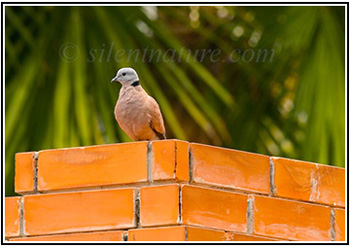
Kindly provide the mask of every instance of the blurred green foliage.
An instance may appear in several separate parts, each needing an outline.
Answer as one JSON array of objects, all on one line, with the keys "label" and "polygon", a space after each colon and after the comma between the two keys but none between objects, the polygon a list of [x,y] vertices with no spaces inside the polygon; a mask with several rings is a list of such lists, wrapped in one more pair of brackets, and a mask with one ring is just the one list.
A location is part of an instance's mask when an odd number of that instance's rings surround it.
[{"label": "blurred green foliage", "polygon": [[[117,125],[113,113],[120,85],[109,82],[119,68],[126,66],[136,68],[143,86],[160,104],[165,120],[168,138],[175,138],[272,155],[276,155],[341,166],[345,164],[345,48],[344,34],[345,26],[344,7],[193,7],[5,7],[6,86],[5,95],[5,107],[6,195],[13,195],[14,156],[16,152],[130,141]],[[123,51],[142,51],[146,49],[159,51],[165,56],[160,59],[128,59],[128,53]],[[214,59],[208,55],[201,58],[194,52],[203,50],[212,52],[218,51]],[[269,56],[263,61],[263,53],[258,57],[259,51],[269,50]],[[175,53],[176,59],[171,61]]]}]

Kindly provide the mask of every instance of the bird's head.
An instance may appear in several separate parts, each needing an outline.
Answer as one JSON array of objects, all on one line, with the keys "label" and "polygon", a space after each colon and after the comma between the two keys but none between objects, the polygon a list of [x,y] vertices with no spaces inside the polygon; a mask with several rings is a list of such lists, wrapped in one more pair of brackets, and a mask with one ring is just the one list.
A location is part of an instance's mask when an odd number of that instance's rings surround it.
[{"label": "bird's head", "polygon": [[116,75],[111,81],[112,82],[116,81],[120,82],[123,86],[126,86],[131,85],[136,82],[138,83],[139,79],[137,74],[135,70],[131,68],[123,68],[119,69]]}]

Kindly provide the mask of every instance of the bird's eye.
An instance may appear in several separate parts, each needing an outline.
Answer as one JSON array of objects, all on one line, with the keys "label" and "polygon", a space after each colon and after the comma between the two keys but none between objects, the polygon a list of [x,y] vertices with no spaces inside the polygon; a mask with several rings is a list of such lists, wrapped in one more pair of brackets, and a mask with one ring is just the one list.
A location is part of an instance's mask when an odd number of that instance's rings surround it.
[{"label": "bird's eye", "polygon": [[122,76],[125,76],[126,74],[127,73],[122,73]]}]

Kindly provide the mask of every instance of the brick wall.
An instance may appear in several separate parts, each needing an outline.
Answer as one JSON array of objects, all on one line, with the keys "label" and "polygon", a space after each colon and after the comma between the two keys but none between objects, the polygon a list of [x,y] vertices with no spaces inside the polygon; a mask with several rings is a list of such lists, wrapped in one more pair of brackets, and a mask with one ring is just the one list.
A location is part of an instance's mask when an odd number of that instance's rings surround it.
[{"label": "brick wall", "polygon": [[265,241],[288,240],[315,241],[345,241],[345,172],[342,168],[221,148],[176,140],[165,141],[143,142],[40,151],[16,154],[15,191],[23,196],[6,198],[5,211],[5,235],[7,240],[14,241],[166,241]]}]

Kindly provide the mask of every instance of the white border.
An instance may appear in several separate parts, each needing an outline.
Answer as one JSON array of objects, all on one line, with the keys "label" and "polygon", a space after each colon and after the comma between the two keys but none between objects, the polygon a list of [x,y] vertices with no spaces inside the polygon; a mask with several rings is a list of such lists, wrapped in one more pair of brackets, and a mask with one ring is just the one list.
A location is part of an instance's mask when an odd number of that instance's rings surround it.
[{"label": "white border", "polygon": [[[178,1],[182,4],[176,4],[176,6],[191,6],[195,5],[200,6],[344,6],[345,8],[345,105],[345,117],[346,121],[345,132],[345,161],[347,162],[348,152],[347,138],[348,136],[348,94],[347,96],[348,88],[348,80],[347,73],[349,69],[348,64],[348,48],[347,50],[348,42],[348,16],[347,1],[336,1],[337,3],[333,4],[328,1],[317,1],[311,0],[310,3],[314,2],[316,4],[302,4],[302,2],[296,3],[289,3],[292,1],[285,1],[289,4],[283,4],[283,1],[269,1],[272,2],[278,2],[276,3],[256,3],[258,2],[253,0],[243,1],[248,3],[241,4],[243,3],[236,4],[231,1],[217,1],[221,4],[204,3],[207,2],[215,2],[213,1],[199,1],[195,0],[188,4],[184,4],[185,1]],[[110,3],[98,4],[98,1],[88,1],[88,2],[80,0],[76,1],[71,1],[75,3],[70,5],[68,1],[57,0],[61,4],[48,4],[47,1],[30,1],[30,4],[19,4],[8,2],[4,3],[2,11],[3,15],[2,22],[2,33],[4,39],[5,36],[5,6],[69,6],[67,7],[76,6],[172,6],[174,1],[169,1],[173,3],[164,3],[164,1],[154,0],[148,2],[155,2],[151,4],[148,4],[144,1],[137,1],[138,4],[129,3],[131,4],[119,4],[114,1],[102,1],[105,2],[112,2]],[[2,108],[2,130],[3,137],[5,137],[5,40],[3,39],[2,42],[2,50],[3,54],[2,61]],[[2,138],[2,150],[3,154],[2,161],[2,174],[3,172],[2,181],[2,195],[5,195],[5,138]],[[348,186],[346,186],[346,193],[345,197],[346,209],[348,209]],[[348,171],[348,162],[345,166],[346,175],[345,177],[346,185],[348,185],[348,181],[347,177]],[[317,245],[320,243],[335,243],[337,242],[310,241],[309,243],[313,243]],[[348,231],[347,227],[348,223],[347,210],[345,209],[346,215],[345,233],[349,232]],[[3,243],[5,241],[4,224],[5,226],[4,219],[2,219]],[[5,216],[4,202],[4,198],[2,198],[2,210],[3,216]],[[282,241],[279,243],[291,243],[288,241]],[[62,243],[60,242],[53,242],[49,241],[46,243]],[[293,241],[296,244],[305,242]],[[121,242],[118,244],[127,244],[127,242]],[[96,244],[101,243],[107,243],[105,242],[96,242]],[[232,242],[236,244],[241,242]],[[106,242],[111,243],[117,244],[114,242]],[[185,242],[176,242],[179,243],[187,243]],[[216,242],[209,242],[215,244]],[[41,241],[36,243],[42,243]],[[149,241],[144,243],[150,243]],[[261,243],[267,243],[266,241]],[[95,3],[88,3],[93,2]]]}]

